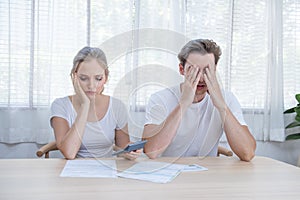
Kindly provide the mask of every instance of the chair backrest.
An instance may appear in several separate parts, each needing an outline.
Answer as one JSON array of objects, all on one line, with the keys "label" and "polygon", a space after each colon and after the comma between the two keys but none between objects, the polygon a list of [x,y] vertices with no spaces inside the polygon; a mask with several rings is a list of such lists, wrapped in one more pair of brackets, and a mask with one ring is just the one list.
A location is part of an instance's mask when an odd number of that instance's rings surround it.
[{"label": "chair backrest", "polygon": [[220,146],[218,146],[218,149],[217,156],[223,155],[228,156],[233,156],[233,152],[230,150],[224,147]]},{"label": "chair backrest", "polygon": [[39,157],[43,157],[41,156],[45,155],[45,158],[49,158],[49,153],[50,151],[54,151],[58,150],[57,145],[56,147],[56,142],[54,141],[50,142],[48,144],[44,145],[39,149],[37,150],[36,155]]}]

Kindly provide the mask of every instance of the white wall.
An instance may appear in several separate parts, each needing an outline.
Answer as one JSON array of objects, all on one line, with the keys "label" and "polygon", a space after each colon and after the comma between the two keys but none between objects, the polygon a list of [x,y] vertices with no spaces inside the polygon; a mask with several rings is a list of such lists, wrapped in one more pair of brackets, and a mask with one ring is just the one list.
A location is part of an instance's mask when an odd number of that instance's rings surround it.
[{"label": "white wall", "polygon": [[256,155],[266,156],[269,157],[285,162],[295,165],[299,164],[297,165],[300,167],[299,163],[300,159],[300,140],[290,140],[292,141],[278,142],[265,142],[259,141],[257,142],[257,146]]},{"label": "white wall", "polygon": [[[300,140],[290,140],[292,141],[278,142],[271,142],[257,141],[256,155],[259,156],[263,156],[268,157],[297,166],[297,164],[300,168],[299,161],[300,163]],[[222,142],[220,145],[224,146],[228,148],[229,148],[227,142]]]}]

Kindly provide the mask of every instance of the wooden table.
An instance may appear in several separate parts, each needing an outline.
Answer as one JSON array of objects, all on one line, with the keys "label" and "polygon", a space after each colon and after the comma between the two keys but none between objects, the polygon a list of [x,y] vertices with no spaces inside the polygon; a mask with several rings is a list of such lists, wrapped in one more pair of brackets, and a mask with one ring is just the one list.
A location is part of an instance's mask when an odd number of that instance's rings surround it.
[{"label": "wooden table", "polygon": [[[192,158],[181,158],[176,160],[172,158],[160,158],[155,160],[159,161],[172,162],[184,164],[197,164],[208,168],[208,171],[192,172],[183,172],[171,182],[166,184],[162,184],[130,179],[120,178],[64,178],[59,176],[66,162],[64,159],[0,159],[0,200],[9,200],[20,199],[41,200],[45,199],[58,200],[84,200],[129,199],[150,200],[173,199],[239,199],[273,199],[287,200],[290,199],[300,200],[300,168],[265,157],[257,157],[251,162],[243,162],[233,157],[212,157],[200,158],[194,157]],[[149,160],[146,158],[140,158],[136,161],[130,161],[120,158],[116,158],[118,169],[123,170],[140,161]]]}]

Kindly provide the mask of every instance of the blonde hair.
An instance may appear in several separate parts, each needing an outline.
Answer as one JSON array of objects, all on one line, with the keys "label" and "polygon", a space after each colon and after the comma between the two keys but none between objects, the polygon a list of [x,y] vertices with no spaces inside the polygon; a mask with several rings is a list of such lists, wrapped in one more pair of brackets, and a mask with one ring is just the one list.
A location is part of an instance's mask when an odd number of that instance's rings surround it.
[{"label": "blonde hair", "polygon": [[99,64],[105,69],[105,74],[107,78],[109,74],[109,72],[107,62],[105,54],[101,49],[94,47],[85,47],[81,49],[74,58],[73,61],[73,66],[70,74],[71,76],[75,73],[77,72],[79,66],[82,62],[87,61],[92,59],[96,59]]}]

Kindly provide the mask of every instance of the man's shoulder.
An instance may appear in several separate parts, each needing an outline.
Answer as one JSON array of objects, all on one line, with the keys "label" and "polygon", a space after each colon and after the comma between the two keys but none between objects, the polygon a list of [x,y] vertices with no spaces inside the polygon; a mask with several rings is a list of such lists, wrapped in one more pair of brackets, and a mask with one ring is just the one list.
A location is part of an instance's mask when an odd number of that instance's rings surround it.
[{"label": "man's shoulder", "polygon": [[234,92],[226,90],[225,92],[224,90],[223,96],[227,105],[232,109],[235,107],[241,107],[240,103],[237,97],[234,93]]},{"label": "man's shoulder", "polygon": [[235,95],[232,91],[226,90],[221,91],[223,92],[223,96],[224,96],[226,102],[228,102],[229,100],[229,102],[233,100],[234,99],[236,99],[236,96]]},{"label": "man's shoulder", "polygon": [[175,98],[179,97],[180,93],[180,91],[179,86],[173,86],[171,87],[165,88],[160,90],[156,92],[151,95],[152,98]]}]

